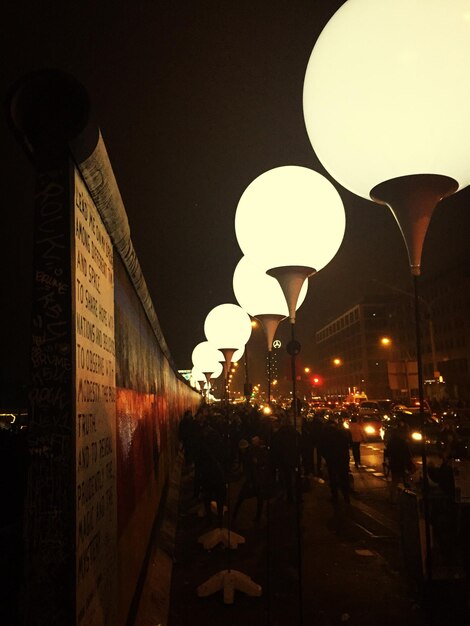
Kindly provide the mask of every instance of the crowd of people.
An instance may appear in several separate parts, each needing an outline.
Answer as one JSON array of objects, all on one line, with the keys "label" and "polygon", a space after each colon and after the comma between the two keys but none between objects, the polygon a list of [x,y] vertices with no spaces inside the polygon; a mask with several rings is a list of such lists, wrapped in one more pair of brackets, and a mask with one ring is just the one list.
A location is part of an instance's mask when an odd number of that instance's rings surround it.
[{"label": "crowd of people", "polygon": [[216,502],[218,521],[222,525],[228,483],[236,477],[241,478],[241,487],[233,508],[234,519],[244,501],[249,498],[257,498],[257,520],[261,517],[264,502],[269,496],[277,476],[281,482],[290,501],[294,498],[294,473],[300,458],[298,436],[286,413],[275,419],[265,416],[256,408],[248,405],[243,407],[208,405],[203,404],[194,416],[189,411],[184,414],[179,427],[179,438],[183,447],[185,464],[194,468],[194,496],[201,499],[207,516],[211,516],[211,503]]},{"label": "crowd of people", "polygon": [[[211,503],[216,502],[218,521],[222,522],[224,507],[227,497],[227,484],[236,477],[241,480],[241,488],[232,508],[232,514],[235,519],[245,499],[256,498],[256,519],[260,520],[265,500],[275,493],[281,493],[289,503],[294,501],[300,481],[305,477],[314,476],[328,481],[332,503],[338,502],[339,495],[348,504],[354,480],[349,467],[352,461],[356,469],[361,469],[361,445],[365,440],[363,426],[357,416],[351,415],[347,429],[333,413],[328,416],[301,414],[294,419],[292,411],[276,407],[267,415],[249,404],[224,406],[203,404],[196,413],[186,412],[180,423],[179,434],[187,466],[194,466],[194,496],[202,500],[206,515],[211,515]],[[407,425],[401,422],[397,428],[391,429],[384,450],[384,461],[389,477],[390,498],[393,503],[397,502],[398,485],[409,487],[411,477],[417,470],[408,442]],[[450,424],[442,426],[440,454],[444,465],[452,456],[455,434]]]},{"label": "crowd of people", "polygon": [[[253,499],[254,523],[259,522],[267,508],[265,503],[273,498],[282,498],[288,503],[301,503],[303,489],[310,477],[327,483],[333,507],[341,500],[347,507],[354,492],[354,480],[350,467],[352,463],[359,469],[364,467],[361,463],[361,445],[364,440],[360,418],[352,416],[347,429],[334,414],[327,416],[301,414],[294,418],[292,411],[275,408],[267,415],[252,405],[204,405],[196,413],[186,412],[180,423],[179,434],[186,466],[193,476],[193,497],[200,501],[201,513],[222,528],[229,520],[235,524],[242,508],[247,500]],[[429,478],[435,487],[442,490],[444,498],[434,498],[431,510],[431,519],[436,535],[447,537],[455,516],[455,493],[451,465],[455,434],[450,426],[442,428],[441,464],[435,466],[430,462],[428,468]],[[389,472],[390,503],[396,504],[398,499],[398,486],[410,487],[410,477],[418,473],[408,441],[409,435],[405,422],[391,430],[384,449],[384,456]],[[466,562],[470,561],[468,555],[470,548],[466,542]]]},{"label": "crowd of people", "polygon": [[179,425],[179,438],[184,452],[185,464],[194,468],[194,497],[202,499],[206,516],[211,516],[211,503],[216,502],[218,522],[222,523],[227,496],[228,483],[237,478],[241,481],[241,486],[232,508],[232,520],[236,518],[245,499],[256,498],[256,520],[260,520],[265,500],[277,493],[288,502],[294,502],[301,490],[299,482],[309,475],[328,480],[332,501],[337,502],[340,495],[349,504],[351,491],[350,452],[352,448],[356,466],[360,467],[360,445],[353,430],[345,429],[333,415],[327,421],[322,417],[308,419],[304,416],[294,417],[291,411],[278,408],[268,415],[250,405],[222,407],[218,405],[202,405],[196,413],[186,412]]}]

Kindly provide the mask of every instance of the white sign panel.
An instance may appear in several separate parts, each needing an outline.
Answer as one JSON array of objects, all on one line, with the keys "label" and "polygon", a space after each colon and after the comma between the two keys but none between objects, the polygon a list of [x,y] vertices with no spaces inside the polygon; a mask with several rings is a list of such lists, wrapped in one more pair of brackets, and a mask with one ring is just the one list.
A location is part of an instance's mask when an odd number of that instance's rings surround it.
[{"label": "white sign panel", "polygon": [[76,393],[76,626],[116,626],[116,571],[117,531],[115,365],[113,261],[112,244],[95,206],[79,174],[75,171],[74,213],[75,265],[75,369]]}]

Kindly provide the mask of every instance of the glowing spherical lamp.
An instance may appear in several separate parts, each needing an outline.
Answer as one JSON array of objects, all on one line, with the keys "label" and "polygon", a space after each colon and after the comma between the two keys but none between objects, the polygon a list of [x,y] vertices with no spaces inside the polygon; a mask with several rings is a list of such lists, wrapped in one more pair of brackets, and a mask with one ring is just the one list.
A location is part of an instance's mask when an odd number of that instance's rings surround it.
[{"label": "glowing spherical lamp", "polygon": [[212,375],[219,367],[219,362],[223,361],[224,357],[221,351],[218,350],[214,345],[207,341],[205,341],[196,345],[192,353],[192,363],[199,371],[205,374],[209,373]]},{"label": "glowing spherical lamp", "polygon": [[304,88],[304,114],[308,134],[317,155],[330,174],[344,186],[359,195],[369,199],[371,189],[381,182],[404,175],[428,173],[445,175],[456,179],[460,187],[470,184],[470,124],[468,120],[468,103],[470,96],[470,77],[468,70],[470,55],[470,8],[467,0],[412,0],[349,0],[337,11],[324,28],[315,45],[307,67]]},{"label": "glowing spherical lamp", "polygon": [[215,370],[212,372],[211,379],[216,379],[221,375],[223,371],[223,367],[222,362],[219,361]]},{"label": "glowing spherical lamp", "polygon": [[238,349],[244,346],[248,341],[250,337],[252,328],[249,316],[240,306],[234,304],[226,303],[215,307],[207,314],[204,324],[204,332],[209,342],[220,350],[227,348],[234,348]]},{"label": "glowing spherical lamp", "polygon": [[[240,306],[252,316],[257,318],[260,322],[266,335],[268,351],[272,351],[272,343],[279,323],[289,314],[285,296],[278,281],[266,273],[267,268],[256,262],[251,258],[244,256],[240,260],[235,269],[233,276],[233,288],[235,296]],[[296,305],[297,310],[305,299],[308,288],[308,280],[304,280]]]},{"label": "glowing spherical lamp", "polygon": [[435,206],[439,200],[470,184],[470,118],[467,104],[470,98],[470,12],[467,0],[413,0],[348,0],[332,17],[320,35],[313,49],[306,72],[303,98],[305,123],[312,146],[323,165],[338,182],[358,195],[391,207],[407,245],[412,273],[419,275],[423,242]]},{"label": "glowing spherical lamp", "polygon": [[207,339],[223,353],[227,371],[234,354],[247,343],[250,337],[252,329],[250,317],[240,306],[229,303],[224,303],[213,308],[206,317],[204,324],[204,331]]},{"label": "glowing spherical lamp", "polygon": [[[233,288],[235,296],[240,306],[254,318],[261,314],[275,314],[288,317],[288,309],[284,295],[277,280],[265,273],[270,266],[264,266],[250,257],[243,256],[238,263],[233,274]],[[297,310],[304,301],[308,290],[308,281],[305,279],[296,306]]]},{"label": "glowing spherical lamp", "polygon": [[329,263],[340,247],[345,232],[345,215],[342,200],[334,187],[327,179],[311,169],[298,166],[283,166],[267,171],[254,180],[243,193],[238,204],[235,217],[235,228],[237,240],[243,253],[269,269],[268,273],[279,281],[287,302],[290,320],[294,324],[297,299],[306,278]]},{"label": "glowing spherical lamp", "polygon": [[308,266],[318,271],[329,263],[338,250],[343,238],[345,227],[345,216],[342,200],[333,185],[323,176],[308,168],[297,166],[283,166],[267,171],[254,180],[244,191],[237,206],[235,218],[235,231],[240,248],[245,255],[259,261],[264,267],[293,266]]},{"label": "glowing spherical lamp", "polygon": [[205,385],[208,384],[206,377],[197,367],[193,367],[190,374],[190,384],[194,387],[199,390],[204,390]]}]

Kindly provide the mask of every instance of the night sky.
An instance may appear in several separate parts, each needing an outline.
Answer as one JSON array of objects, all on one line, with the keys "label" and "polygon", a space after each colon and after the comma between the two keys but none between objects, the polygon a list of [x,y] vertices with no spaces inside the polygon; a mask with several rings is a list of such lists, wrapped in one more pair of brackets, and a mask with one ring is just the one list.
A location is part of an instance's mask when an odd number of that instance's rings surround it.
[{"label": "night sky", "polygon": [[[234,216],[239,198],[249,183],[263,172],[277,166],[292,164],[310,167],[328,176],[314,155],[305,130],[302,109],[302,87],[307,62],[319,32],[342,2],[327,0],[224,2],[210,0],[144,1],[109,3],[84,1],[75,3],[9,1],[2,17],[2,99],[11,85],[25,73],[35,69],[60,68],[72,74],[89,90],[94,116],[100,126],[129,218],[131,234],[167,343],[178,368],[190,368],[193,347],[204,339],[203,322],[210,309],[224,302],[235,302],[231,277],[241,254],[235,237]],[[345,205],[347,221],[344,243],[333,262],[312,279],[307,299],[298,314],[298,333],[305,363],[312,357],[313,330],[351,304],[370,287],[372,279],[407,288],[409,279],[406,252],[390,210],[352,195],[335,183]],[[29,311],[34,170],[1,116],[3,226],[1,251],[2,353],[10,356],[2,379],[17,382],[28,356]],[[423,275],[450,264],[465,251],[470,222],[468,189],[443,202],[437,209],[424,246]],[[296,224],[292,224],[287,236],[295,237]]]}]

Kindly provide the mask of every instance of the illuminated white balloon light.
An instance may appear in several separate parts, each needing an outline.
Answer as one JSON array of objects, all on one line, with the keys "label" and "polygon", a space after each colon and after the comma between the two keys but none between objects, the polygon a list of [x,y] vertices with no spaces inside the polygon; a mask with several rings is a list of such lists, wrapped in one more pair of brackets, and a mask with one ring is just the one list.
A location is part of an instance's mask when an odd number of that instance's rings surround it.
[{"label": "illuminated white balloon light", "polygon": [[235,228],[237,240],[243,253],[268,269],[268,273],[279,281],[287,303],[291,323],[295,323],[295,314],[298,297],[306,278],[321,269],[331,261],[340,247],[345,232],[345,215],[342,200],[333,185],[324,177],[309,168],[291,165],[276,168],[263,173],[248,186],[240,198],[235,215]]},{"label": "illuminated white balloon light", "polygon": [[[233,274],[233,289],[236,298],[241,307],[253,317],[266,314],[273,314],[288,317],[288,310],[286,301],[278,281],[266,273],[267,267],[244,255],[238,263]],[[308,281],[305,279],[296,306],[297,310],[304,301],[308,290]]]},{"label": "illuminated white balloon light", "polygon": [[223,350],[228,348],[236,350],[245,346],[249,339],[252,331],[250,316],[239,306],[234,304],[226,303],[217,306],[210,311],[206,317],[204,325],[204,332],[209,342],[220,350]]},{"label": "illuminated white balloon light", "polygon": [[[213,367],[215,368],[210,377],[211,380],[217,379],[222,373],[223,371],[223,366],[221,362],[217,362]],[[192,372],[193,371],[194,371],[196,375],[202,375],[203,373],[197,368],[193,368]],[[201,378],[196,379],[198,380],[205,379],[203,378],[205,377]]]},{"label": "illuminated white balloon light", "polygon": [[224,361],[224,356],[222,352],[215,347],[214,345],[207,341],[205,341],[196,345],[192,353],[192,362],[195,368],[204,374],[208,373],[212,374],[219,370],[220,362]]},{"label": "illuminated white balloon light", "polygon": [[[276,331],[280,322],[289,315],[288,307],[285,296],[278,280],[266,273],[266,268],[259,264],[249,257],[244,256],[236,266],[233,276],[233,288],[235,296],[240,306],[252,316],[258,319],[265,333],[268,351],[272,351],[272,345]],[[296,302],[296,310],[300,307],[305,299],[308,288],[308,280],[304,280],[301,290]]]},{"label": "illuminated white balloon light", "polygon": [[222,374],[223,370],[223,365],[221,361],[220,363],[219,361],[218,366],[211,376],[211,379],[215,379],[219,377]]},{"label": "illuminated white balloon light", "polygon": [[316,154],[329,173],[341,184],[358,195],[370,199],[370,191],[380,183],[399,177],[420,174],[437,174],[453,178],[461,189],[470,183],[470,117],[467,110],[470,97],[470,6],[468,0],[348,0],[333,16],[322,31],[313,49],[306,71],[303,98],[304,114],[307,131]]},{"label": "illuminated white balloon light", "polygon": [[235,217],[235,232],[240,247],[245,256],[249,257],[267,268],[286,266],[300,266],[311,267],[317,272],[330,262],[340,247],[345,232],[345,215],[342,200],[335,188],[326,178],[311,169],[299,166],[282,166],[263,173],[248,186],[243,193],[238,204]]},{"label": "illuminated white balloon light", "polygon": [[194,387],[199,390],[203,389],[206,383],[206,378],[204,374],[197,367],[193,367],[190,374],[190,384]]}]

